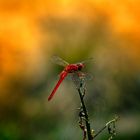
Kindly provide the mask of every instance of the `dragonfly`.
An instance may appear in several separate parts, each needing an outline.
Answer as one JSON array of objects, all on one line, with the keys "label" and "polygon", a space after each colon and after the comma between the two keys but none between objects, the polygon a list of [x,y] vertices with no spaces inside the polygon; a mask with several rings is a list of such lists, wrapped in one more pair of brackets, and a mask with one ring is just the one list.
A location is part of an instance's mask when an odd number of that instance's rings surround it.
[{"label": "dragonfly", "polygon": [[48,98],[48,102],[49,101],[52,99],[56,92],[59,87],[64,79],[68,76],[67,75],[71,73],[72,75],[73,73],[72,77],[72,81],[73,80],[75,84],[77,84],[79,80],[78,79],[82,77],[83,78],[85,78],[85,74],[82,72],[81,71],[85,66],[85,62],[86,62],[92,59],[93,58],[90,58],[86,60],[79,63],[69,64],[69,63],[58,56],[53,56],[52,59],[53,62],[64,67],[64,68],[60,74],[59,77],[59,79],[51,93]]}]

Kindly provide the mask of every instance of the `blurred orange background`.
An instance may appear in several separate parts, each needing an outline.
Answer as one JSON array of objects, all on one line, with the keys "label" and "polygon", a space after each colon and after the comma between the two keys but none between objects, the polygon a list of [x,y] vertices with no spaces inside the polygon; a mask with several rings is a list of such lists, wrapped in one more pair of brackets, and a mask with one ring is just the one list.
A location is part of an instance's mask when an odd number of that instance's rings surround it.
[{"label": "blurred orange background", "polygon": [[[63,108],[59,113],[63,111],[67,112],[67,106],[71,105],[72,98],[65,101],[69,102],[61,104],[61,98],[54,103],[54,101],[52,106],[47,107],[47,97],[54,82],[50,85],[49,81],[54,80],[53,74],[59,73],[59,69],[55,72],[49,62],[51,55],[56,54],[73,62],[91,57],[95,58],[96,63],[90,67],[90,71],[94,73],[95,79],[95,84],[97,89],[101,88],[101,92],[105,91],[102,88],[106,87],[105,95],[110,104],[116,103],[121,104],[121,105],[115,105],[117,112],[121,107],[123,101],[119,103],[120,99],[124,98],[128,95],[127,92],[122,96],[122,92],[127,91],[127,90],[122,91],[122,83],[128,82],[125,88],[132,89],[130,96],[134,93],[133,100],[128,100],[130,107],[138,106],[131,112],[127,111],[130,115],[135,110],[139,114],[138,110],[140,106],[138,99],[140,91],[140,42],[140,0],[126,0],[122,1],[118,0],[111,1],[107,0],[54,0],[50,1],[46,0],[24,0],[20,1],[16,0],[0,0],[0,103],[1,125],[0,134],[2,134],[1,139],[4,140],[8,134],[10,135],[7,139],[24,139],[24,134],[19,133],[17,138],[9,134],[10,128],[4,130],[3,127],[9,128],[9,124],[12,122],[16,123],[13,118],[17,115],[18,120],[20,120],[29,122],[32,117],[38,118],[38,114],[47,109],[46,113],[39,115],[40,116],[48,116],[50,113],[49,120],[54,115],[57,115],[52,111],[58,111],[61,107]],[[53,139],[52,136],[55,132],[48,130],[49,136],[45,136],[41,133],[38,139],[42,138]],[[76,107],[78,103],[76,103],[71,107]],[[26,131],[26,126],[22,130]],[[114,83],[114,79],[119,81],[115,82]],[[67,97],[71,98],[72,94]],[[10,119],[10,123],[6,121]],[[65,138],[59,137],[61,140]],[[33,131],[34,136],[36,131]],[[89,89],[93,92],[95,90]],[[30,140],[30,133],[28,137]],[[60,104],[59,108],[56,107]],[[111,109],[114,107],[112,104]],[[46,123],[48,118],[45,119]],[[69,120],[70,123],[73,120]],[[33,136],[32,139],[36,139]]]}]

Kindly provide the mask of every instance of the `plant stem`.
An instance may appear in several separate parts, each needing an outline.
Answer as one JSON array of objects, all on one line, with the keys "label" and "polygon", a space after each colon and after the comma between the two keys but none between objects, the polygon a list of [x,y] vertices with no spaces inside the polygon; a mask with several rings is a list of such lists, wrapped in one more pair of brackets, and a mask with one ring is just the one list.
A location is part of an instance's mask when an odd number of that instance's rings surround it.
[{"label": "plant stem", "polygon": [[105,128],[106,130],[106,126],[107,127],[112,123],[114,123],[118,121],[119,117],[117,115],[115,118],[105,124],[105,126],[98,131],[94,136],[93,138],[97,137]]},{"label": "plant stem", "polygon": [[87,130],[88,140],[93,140],[93,137],[91,133],[91,129],[89,119],[88,113],[84,102],[83,95],[79,87],[78,89],[79,94],[81,102],[81,103],[83,110],[83,111],[85,115],[86,128]]}]

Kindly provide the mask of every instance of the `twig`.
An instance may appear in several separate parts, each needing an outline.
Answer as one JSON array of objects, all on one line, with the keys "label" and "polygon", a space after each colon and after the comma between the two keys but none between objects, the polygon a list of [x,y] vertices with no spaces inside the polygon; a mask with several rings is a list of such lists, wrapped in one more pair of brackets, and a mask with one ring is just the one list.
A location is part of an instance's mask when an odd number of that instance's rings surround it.
[{"label": "twig", "polygon": [[79,117],[79,125],[83,132],[83,140],[86,140],[87,135],[86,126],[85,126],[83,121],[84,119],[81,114],[81,112],[80,110]]},{"label": "twig", "polygon": [[82,107],[85,119],[86,127],[87,130],[88,140],[93,140],[93,137],[91,133],[91,129],[89,119],[88,113],[84,102],[82,90],[81,92],[82,85],[83,86],[81,82],[80,87],[79,89],[78,87],[78,92],[80,97],[81,103],[81,107]]},{"label": "twig", "polygon": [[[116,131],[115,124],[119,117],[116,117],[110,121],[106,123],[104,127],[99,130],[94,136],[92,133],[92,131],[90,125],[88,113],[84,102],[84,97],[86,89],[85,86],[85,80],[84,78],[86,77],[79,76],[79,87],[77,88],[80,98],[81,102],[81,106],[79,114],[80,121],[79,119],[79,125],[80,127],[83,131],[84,137],[83,135],[83,140],[86,140],[86,136],[88,136],[88,140],[92,140],[98,136],[101,132],[107,128],[108,128],[108,133],[109,131],[110,137],[108,139],[108,140],[112,140],[116,134]],[[83,121],[85,121],[85,126],[83,122]]]},{"label": "twig", "polygon": [[[103,130],[106,130],[104,129],[108,127],[108,129],[109,133],[115,135],[115,131],[114,129],[112,133],[110,125],[111,124],[113,123],[115,127],[115,122],[117,122],[119,118],[118,116],[116,117],[110,121],[106,123],[106,125],[97,132],[93,137],[94,138],[98,136]],[[114,136],[109,137],[112,138]]]}]

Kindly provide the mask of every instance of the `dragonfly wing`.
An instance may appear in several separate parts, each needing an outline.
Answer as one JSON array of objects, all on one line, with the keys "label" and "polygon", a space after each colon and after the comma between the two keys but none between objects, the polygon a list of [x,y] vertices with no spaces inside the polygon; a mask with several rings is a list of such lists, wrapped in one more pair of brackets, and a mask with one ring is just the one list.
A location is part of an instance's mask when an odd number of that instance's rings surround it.
[{"label": "dragonfly wing", "polygon": [[54,57],[53,55],[51,59],[53,63],[60,65],[65,67],[66,66],[70,64],[58,56],[56,55],[54,55]]},{"label": "dragonfly wing", "polygon": [[85,60],[77,63],[77,64],[80,63],[84,64],[90,62],[94,61],[94,59],[93,58],[89,58]]},{"label": "dragonfly wing", "polygon": [[84,81],[88,81],[93,79],[93,75],[89,73],[83,73],[83,77],[84,76],[83,78],[86,80]]},{"label": "dragonfly wing", "polygon": [[76,73],[72,73],[72,80],[78,89],[79,87],[80,89],[80,85],[83,83],[85,83],[85,80],[83,76],[83,78],[79,76],[79,72],[74,72]]},{"label": "dragonfly wing", "polygon": [[73,81],[77,88],[79,88],[81,84],[85,85],[85,83],[87,80],[91,80],[92,79],[92,75],[87,73],[79,72],[74,72],[76,73],[72,73],[71,78],[72,76],[72,81]]},{"label": "dragonfly wing", "polygon": [[68,73],[66,71],[62,71],[60,75],[59,81],[58,81],[51,94],[49,95],[48,100],[49,101],[50,101],[56,92],[58,88],[67,75]]}]

